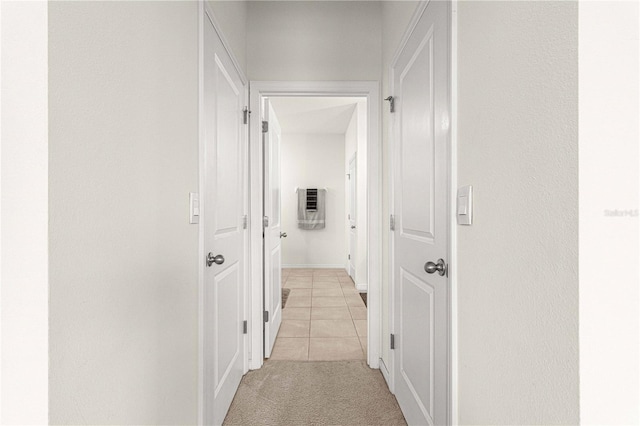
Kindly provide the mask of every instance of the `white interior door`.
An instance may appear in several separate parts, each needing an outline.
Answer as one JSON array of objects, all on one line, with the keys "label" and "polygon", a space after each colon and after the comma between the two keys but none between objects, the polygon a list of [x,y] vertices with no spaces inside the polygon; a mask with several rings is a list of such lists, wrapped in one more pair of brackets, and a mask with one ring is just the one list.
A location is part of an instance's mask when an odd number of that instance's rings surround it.
[{"label": "white interior door", "polygon": [[357,246],[357,168],[356,153],[349,163],[349,171],[348,175],[349,183],[349,211],[348,215],[349,231],[349,273],[355,284],[356,280],[356,268]]},{"label": "white interior door", "polygon": [[282,303],[281,260],[282,256],[281,239],[284,235],[281,231],[281,184],[280,163],[281,129],[272,106],[268,99],[265,99],[263,110],[263,122],[269,124],[263,125],[264,157],[264,229],[264,309],[265,313],[264,336],[264,358],[270,357],[282,319]]},{"label": "white interior door", "polygon": [[[448,208],[449,80],[448,29],[449,2],[432,1],[427,6],[393,68],[392,72],[395,107],[394,123],[394,208],[396,219],[394,238],[394,363],[395,394],[409,424],[448,424],[448,309],[449,303],[448,276],[436,270],[438,259],[448,259]],[[434,262],[430,266],[430,274],[426,270],[426,262]]]},{"label": "white interior door", "polygon": [[244,210],[243,171],[243,148],[245,144],[242,115],[245,93],[245,87],[206,13],[204,19],[204,60],[203,69],[204,97],[203,101],[204,139],[204,186],[201,190],[204,238],[204,247],[207,257],[204,274],[204,400],[205,424],[221,424],[234,396],[244,371],[245,339],[243,334],[245,285],[243,260],[245,237],[242,222]]}]

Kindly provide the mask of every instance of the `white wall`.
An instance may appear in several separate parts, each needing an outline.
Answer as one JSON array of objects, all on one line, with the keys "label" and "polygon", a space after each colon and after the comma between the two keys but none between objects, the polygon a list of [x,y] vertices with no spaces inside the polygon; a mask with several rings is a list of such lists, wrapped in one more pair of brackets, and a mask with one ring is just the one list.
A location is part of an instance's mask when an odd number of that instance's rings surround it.
[{"label": "white wall", "polygon": [[577,424],[579,420],[578,393],[578,34],[578,7],[576,2],[465,2],[459,3],[459,60],[458,184],[474,186],[474,225],[458,227],[459,359],[459,424]]},{"label": "white wall", "polygon": [[[282,262],[284,267],[343,267],[346,259],[345,238],[346,215],[345,206],[345,176],[344,171],[345,139],[343,134],[283,134],[281,147],[282,217],[282,232],[287,232],[288,237],[282,239]],[[326,228],[321,230],[302,230],[297,227],[297,194],[293,192],[295,187],[306,188],[328,188],[326,203]]]},{"label": "white wall", "polygon": [[49,6],[50,234],[50,422],[56,424],[193,424],[197,422],[198,347],[198,226],[189,225],[188,193],[198,190],[198,3],[192,2],[50,2]]},{"label": "white wall", "polygon": [[381,69],[381,37],[380,2],[335,1],[249,1],[247,31],[247,69],[250,80],[379,80]]},{"label": "white wall", "polygon": [[638,181],[639,99],[639,8],[637,2],[582,2],[579,7],[580,149],[580,251],[580,423],[587,425],[616,424],[640,424],[639,361],[639,268],[638,223],[639,185]]},{"label": "white wall", "polygon": [[48,420],[48,230],[48,186],[47,39],[48,5],[46,1],[30,2],[0,2],[1,72],[1,91],[0,202],[0,415],[0,424],[46,424]]},{"label": "white wall", "polygon": [[[357,155],[356,162],[357,171],[356,182],[356,220],[357,232],[355,274],[355,285],[361,291],[366,291],[368,287],[367,270],[368,263],[367,242],[368,216],[367,201],[367,121],[366,123],[367,109],[366,101],[359,101],[354,110],[353,115],[345,134],[345,176],[349,171],[349,164],[355,153]],[[345,242],[348,253],[350,228],[348,219],[345,224]],[[349,207],[349,183],[345,182],[345,206]]]},{"label": "white wall", "polygon": [[243,0],[207,0],[214,15],[214,17],[231,49],[235,58],[243,72],[246,72],[246,56],[247,18],[248,2]]}]

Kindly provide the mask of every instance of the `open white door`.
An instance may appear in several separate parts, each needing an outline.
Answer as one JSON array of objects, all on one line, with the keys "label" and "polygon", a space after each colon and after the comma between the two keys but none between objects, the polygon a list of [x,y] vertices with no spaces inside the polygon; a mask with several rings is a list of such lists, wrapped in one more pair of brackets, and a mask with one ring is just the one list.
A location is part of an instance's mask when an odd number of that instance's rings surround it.
[{"label": "open white door", "polygon": [[349,185],[349,211],[348,215],[349,231],[349,255],[348,272],[355,284],[356,280],[356,268],[357,246],[357,168],[356,164],[357,156],[355,153],[349,163],[349,171],[348,175]]},{"label": "open white door", "polygon": [[394,207],[396,222],[394,234],[394,320],[393,324],[395,393],[408,424],[449,424],[448,401],[448,330],[449,292],[446,266],[448,251],[448,241],[449,107],[449,44],[448,23],[450,2],[431,1],[427,6],[392,68],[395,107],[394,122]]},{"label": "open white door", "polygon": [[264,313],[265,317],[264,332],[264,358],[270,357],[282,319],[282,301],[281,260],[282,256],[281,239],[285,234],[281,232],[281,184],[280,163],[281,129],[270,101],[266,98],[263,105],[264,181],[264,263]]},{"label": "open white door", "polygon": [[201,190],[202,223],[204,235],[204,249],[207,254],[204,271],[203,317],[204,325],[204,353],[203,357],[204,381],[204,424],[222,424],[244,371],[245,337],[243,333],[245,288],[243,256],[244,252],[243,205],[243,148],[246,143],[243,128],[243,110],[245,90],[242,80],[206,13],[204,17],[203,95],[204,157],[204,186]]}]

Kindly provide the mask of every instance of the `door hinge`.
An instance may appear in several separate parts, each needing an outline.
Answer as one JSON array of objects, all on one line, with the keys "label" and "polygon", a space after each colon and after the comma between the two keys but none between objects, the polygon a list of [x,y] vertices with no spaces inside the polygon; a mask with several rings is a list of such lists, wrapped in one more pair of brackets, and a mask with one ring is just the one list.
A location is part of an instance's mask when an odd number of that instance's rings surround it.
[{"label": "door hinge", "polygon": [[390,215],[390,230],[395,230],[395,217],[394,215]]},{"label": "door hinge", "polygon": [[263,133],[267,133],[269,129],[269,125],[268,121],[262,121],[262,131]]},{"label": "door hinge", "polygon": [[349,253],[348,256],[348,260],[352,259],[351,258]]},{"label": "door hinge", "polygon": [[395,112],[395,100],[393,96],[389,96],[383,100],[388,101],[390,102],[390,112],[393,113]]},{"label": "door hinge", "polygon": [[263,219],[263,227],[266,228],[269,226],[269,218],[266,216],[264,216]]},{"label": "door hinge", "polygon": [[245,108],[243,110],[243,122],[244,124],[248,124],[249,115],[251,112],[246,105]]},{"label": "door hinge", "polygon": [[268,311],[264,311],[263,314],[263,319],[265,323],[269,322],[269,313]]},{"label": "door hinge", "polygon": [[247,320],[244,320],[243,323],[243,334],[247,334],[248,327],[248,323]]},{"label": "door hinge", "polygon": [[395,336],[394,334],[390,334],[390,349],[394,350],[395,348]]},{"label": "door hinge", "polygon": [[244,215],[242,219],[242,225],[243,229],[247,229],[248,227],[248,216],[246,215]]}]

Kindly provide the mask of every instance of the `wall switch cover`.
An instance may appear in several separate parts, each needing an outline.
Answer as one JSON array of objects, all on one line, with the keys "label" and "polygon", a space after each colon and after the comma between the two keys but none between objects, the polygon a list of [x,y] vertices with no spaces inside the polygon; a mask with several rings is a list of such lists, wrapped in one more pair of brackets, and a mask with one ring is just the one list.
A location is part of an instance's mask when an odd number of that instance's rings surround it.
[{"label": "wall switch cover", "polygon": [[199,193],[190,192],[189,195],[189,201],[190,217],[189,224],[199,224],[200,209],[199,198]]},{"label": "wall switch cover", "polygon": [[472,186],[468,186],[460,187],[457,192],[456,214],[457,220],[458,225],[472,225],[473,214],[473,193]]}]

